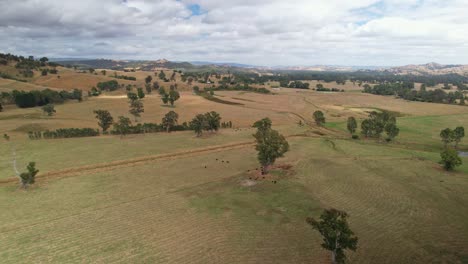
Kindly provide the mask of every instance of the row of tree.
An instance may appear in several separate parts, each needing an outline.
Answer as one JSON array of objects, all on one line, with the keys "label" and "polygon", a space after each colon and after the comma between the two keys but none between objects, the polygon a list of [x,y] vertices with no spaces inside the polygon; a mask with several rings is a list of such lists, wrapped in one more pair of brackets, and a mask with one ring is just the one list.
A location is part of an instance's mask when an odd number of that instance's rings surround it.
[{"label": "row of tree", "polygon": [[10,93],[6,92],[2,92],[0,96],[0,102],[9,103],[15,103],[18,107],[23,108],[42,106],[50,104],[60,104],[68,100],[75,100],[82,101],[82,91],[78,89],[74,89],[74,90],[70,92],[66,91],[60,91],[60,92],[48,89],[43,90],[23,91],[14,90]]}]

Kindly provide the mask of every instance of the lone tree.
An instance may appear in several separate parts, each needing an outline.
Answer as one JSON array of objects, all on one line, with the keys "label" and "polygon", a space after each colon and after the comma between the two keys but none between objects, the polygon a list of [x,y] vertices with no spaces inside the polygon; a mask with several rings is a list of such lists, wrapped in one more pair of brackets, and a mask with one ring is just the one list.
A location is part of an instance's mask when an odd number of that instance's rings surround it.
[{"label": "lone tree", "polygon": [[346,259],[345,250],[349,249],[350,250],[355,251],[357,248],[358,239],[350,229],[347,220],[348,214],[345,212],[334,209],[327,209],[321,215],[319,221],[309,217],[306,220],[310,225],[322,235],[323,239],[322,247],[327,250],[331,251],[331,260],[333,264],[344,263]]},{"label": "lone tree", "polygon": [[289,145],[285,138],[277,131],[272,129],[271,126],[272,122],[269,118],[265,118],[254,123],[253,127],[257,128],[257,132],[253,135],[256,140],[256,149],[258,152],[257,156],[259,161],[262,166],[262,174],[268,173],[270,165],[273,165],[277,158],[282,157],[289,149]]},{"label": "lone tree", "polygon": [[453,132],[450,128],[446,128],[440,132],[440,136],[443,143],[446,148],[449,143],[453,142]]},{"label": "lone tree", "polygon": [[117,122],[113,124],[115,132],[120,135],[123,136],[127,135],[130,131],[131,125],[131,120],[128,118],[123,116],[119,116],[118,118],[118,122]]},{"label": "lone tree", "polygon": [[463,138],[464,138],[465,134],[465,132],[464,127],[458,127],[453,130],[453,138],[455,142],[455,148],[458,148],[458,145]]},{"label": "lone tree", "polygon": [[28,166],[27,167],[27,172],[24,172],[19,175],[21,180],[21,187],[25,189],[27,189],[28,186],[35,183],[35,177],[39,171],[35,167],[36,163],[34,162],[29,162]]},{"label": "lone tree", "polygon": [[179,117],[177,113],[173,111],[169,111],[162,120],[162,125],[166,130],[168,133],[170,132],[172,127],[173,127],[177,124],[178,120],[178,116]]},{"label": "lone tree", "polygon": [[355,134],[357,127],[357,122],[355,118],[353,117],[349,117],[347,121],[347,128],[351,135]]},{"label": "lone tree", "polygon": [[455,169],[455,167],[462,165],[462,161],[458,154],[459,153],[455,150],[450,148],[446,148],[445,150],[441,152],[441,161],[439,162],[443,167],[445,170],[450,171]]},{"label": "lone tree", "polygon": [[321,125],[325,124],[325,117],[322,111],[316,111],[313,113],[313,117],[315,122],[318,126],[323,126]]},{"label": "lone tree", "polygon": [[97,120],[98,118],[98,124],[102,129],[105,134],[112,124],[114,120],[109,111],[105,110],[95,110],[94,113]]},{"label": "lone tree", "polygon": [[50,104],[48,104],[42,107],[43,112],[49,116],[52,116],[55,112],[56,114],[56,111],[54,105]]}]

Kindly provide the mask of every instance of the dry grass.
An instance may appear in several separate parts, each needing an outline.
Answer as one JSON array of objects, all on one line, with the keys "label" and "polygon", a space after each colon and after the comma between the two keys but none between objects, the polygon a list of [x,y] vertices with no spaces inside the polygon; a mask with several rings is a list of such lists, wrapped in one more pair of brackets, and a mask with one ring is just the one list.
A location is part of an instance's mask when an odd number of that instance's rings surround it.
[{"label": "dry grass", "polygon": [[[128,100],[119,94],[92,98],[81,103],[68,103],[57,106],[57,116],[45,117],[39,108],[27,109],[9,108],[0,114],[0,134],[8,133],[13,136],[9,144],[2,143],[0,150],[0,177],[4,179],[12,175],[10,146],[16,145],[20,167],[33,159],[41,171],[36,185],[27,192],[17,189],[16,183],[0,183],[0,242],[2,263],[52,262],[57,263],[110,263],[328,263],[328,254],[320,248],[320,238],[303,220],[308,216],[318,216],[323,208],[334,207],[350,213],[350,225],[359,237],[359,250],[350,255],[350,263],[466,263],[468,259],[468,212],[466,208],[468,201],[468,158],[463,158],[464,164],[453,173],[445,173],[438,167],[440,145],[437,132],[446,127],[467,126],[468,107],[410,102],[394,98],[357,93],[324,93],[292,89],[282,89],[274,95],[226,91],[215,93],[224,100],[243,104],[229,105],[210,101],[185,91],[174,108],[161,105],[160,97],[155,94],[146,97],[142,122],[158,122],[166,112],[173,110],[180,114],[180,122],[188,121],[196,114],[211,111],[218,111],[225,121],[232,121],[236,129],[223,129],[218,134],[197,138],[190,132],[135,135],[121,139],[117,136],[33,141],[27,139],[24,130],[37,128],[84,127],[97,127],[92,110],[107,109],[115,116],[128,114]],[[251,144],[253,130],[248,126],[262,117],[271,117],[276,128],[286,135],[314,135],[314,137],[288,137],[292,150],[277,163],[294,165],[288,176],[280,170],[274,172],[277,183],[265,180],[246,186],[241,185],[258,166],[255,150]],[[385,109],[401,113],[398,123],[402,133],[395,143],[387,144],[364,140],[354,141],[348,139],[343,123],[348,116],[364,117],[373,109]],[[312,124],[312,112],[318,109],[324,110],[329,124],[329,128],[318,128]],[[304,120],[311,126],[297,127],[298,120]]]}]

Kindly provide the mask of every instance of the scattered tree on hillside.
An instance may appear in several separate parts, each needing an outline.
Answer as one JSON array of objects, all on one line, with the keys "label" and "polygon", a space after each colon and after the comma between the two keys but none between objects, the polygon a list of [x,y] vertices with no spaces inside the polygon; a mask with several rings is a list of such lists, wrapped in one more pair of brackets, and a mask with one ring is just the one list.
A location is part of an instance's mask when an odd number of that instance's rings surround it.
[{"label": "scattered tree on hillside", "polygon": [[153,90],[159,90],[159,84],[156,80],[154,83],[153,81]]},{"label": "scattered tree on hillside", "polygon": [[158,76],[160,78],[158,79],[165,80],[166,78],[166,76],[164,72],[162,71],[164,70],[161,70]]},{"label": "scattered tree on hillside", "polygon": [[114,130],[116,133],[122,136],[123,136],[127,135],[130,131],[131,126],[131,122],[129,118],[123,116],[119,116],[118,118],[118,122],[117,122],[113,124]]},{"label": "scattered tree on hillside", "polygon": [[101,70],[102,75],[106,76],[107,72],[106,70]]},{"label": "scattered tree on hillside", "polygon": [[465,134],[465,132],[464,127],[458,127],[453,130],[453,136],[455,143],[455,148],[458,148],[458,145],[463,138],[464,138]]},{"label": "scattered tree on hillside", "polygon": [[41,72],[42,77],[43,76],[47,76],[48,74],[48,70],[46,69],[42,69]]},{"label": "scattered tree on hillside", "polygon": [[172,107],[173,106],[174,106],[175,101],[177,101],[180,97],[180,95],[178,91],[172,90],[169,93],[169,101]]},{"label": "scattered tree on hillside", "polygon": [[53,104],[48,104],[42,107],[43,112],[49,116],[52,116],[55,112],[56,114],[56,112],[55,108]]},{"label": "scattered tree on hillside", "polygon": [[357,127],[357,122],[355,118],[353,117],[349,117],[347,121],[347,128],[351,135],[355,134]]},{"label": "scattered tree on hillside", "polygon": [[166,130],[168,133],[170,132],[172,127],[176,125],[178,121],[178,117],[179,117],[177,113],[173,111],[169,111],[162,120],[162,125]]},{"label": "scattered tree on hillside", "polygon": [[152,78],[149,74],[145,79],[145,83],[148,84],[150,84],[152,80]]},{"label": "scattered tree on hillside", "polygon": [[313,117],[315,122],[318,126],[323,126],[321,125],[325,124],[325,117],[323,113],[323,112],[318,110],[313,113]]},{"label": "scattered tree on hillside", "polygon": [[462,165],[462,161],[458,154],[459,153],[455,150],[450,148],[445,148],[445,150],[441,152],[441,161],[439,162],[443,167],[445,170],[450,171],[455,169],[455,167]]},{"label": "scattered tree on hillside", "polygon": [[162,86],[161,85],[158,89],[158,92],[162,97],[165,93],[166,95],[166,91],[164,87]]},{"label": "scattered tree on hillside", "polygon": [[259,161],[262,166],[262,174],[268,173],[270,166],[273,165],[277,158],[282,157],[289,149],[289,145],[285,138],[278,131],[271,129],[271,121],[269,118],[265,118],[254,123],[253,127],[257,128],[257,132],[253,135],[256,140],[256,149],[258,152],[257,156]]},{"label": "scattered tree on hillside", "polygon": [[21,187],[25,189],[27,189],[28,186],[35,183],[35,177],[39,171],[35,167],[36,163],[34,162],[29,162],[28,166],[27,167],[27,172],[24,172],[19,175],[19,176],[21,180]]},{"label": "scattered tree on hillside", "polygon": [[150,94],[152,93],[152,88],[151,84],[145,84],[145,88],[147,93]]},{"label": "scattered tree on hillside", "polygon": [[170,80],[175,82],[176,80],[176,72],[174,71],[171,76],[170,79]]},{"label": "scattered tree on hillside", "polygon": [[113,123],[114,120],[109,111],[105,110],[95,110],[94,112],[96,116],[95,116],[98,120],[98,124],[102,129],[104,133],[107,132],[107,131]]},{"label": "scattered tree on hillside", "polygon": [[348,214],[345,212],[334,209],[326,209],[321,215],[318,221],[310,217],[306,219],[307,223],[311,225],[313,229],[317,230],[322,236],[323,240],[322,247],[327,250],[331,251],[331,260],[333,264],[345,263],[346,259],[345,251],[348,250],[356,251],[357,247],[358,239],[350,228],[347,221]]},{"label": "scattered tree on hillside", "polygon": [[91,68],[87,69],[89,70],[89,73],[94,73],[95,69]]},{"label": "scattered tree on hillside", "polygon": [[440,133],[440,136],[443,143],[446,148],[449,143],[453,142],[454,138],[454,132],[449,128],[445,128],[447,129],[443,129]]},{"label": "scattered tree on hillside", "polygon": [[144,88],[137,88],[137,95],[139,99],[143,99],[145,96],[143,89]]},{"label": "scattered tree on hillside", "polygon": [[143,103],[141,100],[132,100],[134,101],[130,101],[130,106],[129,113],[134,116],[136,122],[137,120],[138,122],[138,118],[141,117],[141,113],[145,112],[144,111],[144,108]]}]

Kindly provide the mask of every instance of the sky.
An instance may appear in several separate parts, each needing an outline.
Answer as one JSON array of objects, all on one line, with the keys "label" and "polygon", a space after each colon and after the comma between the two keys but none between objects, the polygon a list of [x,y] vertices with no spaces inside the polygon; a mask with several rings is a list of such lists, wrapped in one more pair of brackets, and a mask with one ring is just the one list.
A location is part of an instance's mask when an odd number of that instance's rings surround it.
[{"label": "sky", "polygon": [[277,66],[308,65],[390,66],[436,62],[447,64],[468,64],[468,0],[238,0],[49,0],[0,0],[0,52],[5,53],[63,58],[93,58],[153,60],[163,58],[178,61],[234,62],[254,65]]}]

